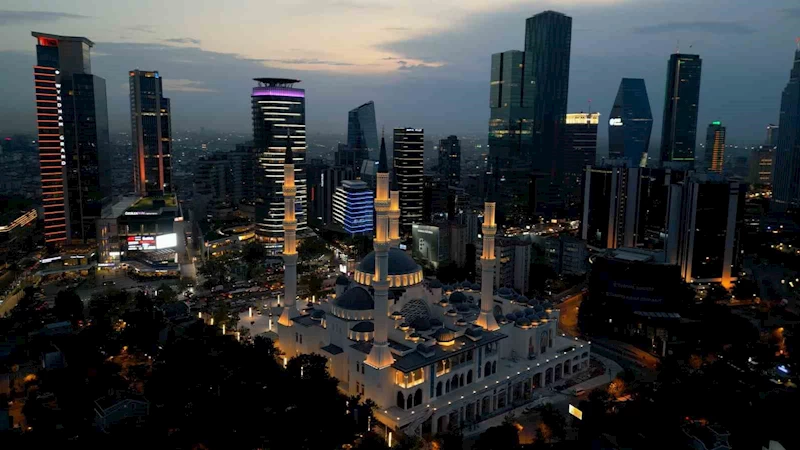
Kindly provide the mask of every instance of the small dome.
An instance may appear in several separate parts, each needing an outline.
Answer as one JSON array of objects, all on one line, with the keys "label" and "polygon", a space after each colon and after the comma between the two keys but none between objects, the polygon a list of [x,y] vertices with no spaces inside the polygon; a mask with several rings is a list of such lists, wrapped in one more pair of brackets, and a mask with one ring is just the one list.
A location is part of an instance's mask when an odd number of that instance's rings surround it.
[{"label": "small dome", "polygon": [[442,288],[442,284],[438,279],[434,279],[428,282],[428,284],[429,288],[433,289],[438,288]]},{"label": "small dome", "polygon": [[529,320],[534,321],[538,320],[538,316],[536,312],[530,314],[526,314],[525,318]]},{"label": "small dome", "polygon": [[403,318],[402,314],[398,311],[394,311],[390,316],[393,320],[399,320],[403,319]]},{"label": "small dome", "polygon": [[457,314],[457,313],[456,309],[449,309],[446,314],[449,316],[456,316]]},{"label": "small dome", "polygon": [[431,329],[431,324],[429,320],[425,317],[417,317],[412,321],[410,325],[417,331],[427,331]]},{"label": "small dome", "polygon": [[516,300],[519,302],[529,302],[529,299],[524,295],[520,295]]},{"label": "small dome", "polygon": [[512,295],[512,291],[510,288],[506,287],[502,287],[498,289],[497,293],[501,296],[510,296]]},{"label": "small dome", "polygon": [[531,325],[531,321],[527,319],[523,318],[519,318],[521,319],[517,319],[515,323],[516,323],[517,326],[529,326]]},{"label": "small dome", "polygon": [[460,283],[461,288],[465,289],[469,289],[471,286],[471,282],[465,280]]},{"label": "small dome", "polygon": [[510,321],[515,321],[517,317],[516,316],[514,313],[509,313],[505,315],[505,318]]},{"label": "small dome", "polygon": [[449,302],[448,303],[447,299],[441,299],[439,303],[440,306],[444,307],[448,306]]},{"label": "small dome", "polygon": [[529,307],[527,309],[526,307],[524,311],[526,315],[529,315],[535,313],[535,310],[533,308]]},{"label": "small dome", "polygon": [[548,316],[546,312],[539,312],[537,315],[539,319],[546,319]]},{"label": "small dome", "polygon": [[456,306],[456,308],[458,312],[468,312],[470,309],[469,305],[465,304],[460,304]]},{"label": "small dome", "polygon": [[410,327],[408,323],[406,322],[402,322],[399,326],[400,329],[404,331],[409,329]]},{"label": "small dome", "polygon": [[544,309],[551,309],[553,306],[551,302],[547,301],[542,304],[542,305]]},{"label": "small dome", "polygon": [[372,296],[366,289],[359,287],[355,287],[348,290],[343,294],[334,300],[334,305],[340,308],[348,310],[370,310],[374,309],[374,301]]},{"label": "small dome", "polygon": [[325,316],[325,311],[317,309],[318,310],[314,310],[311,314],[311,318],[313,319],[320,320]]},{"label": "small dome", "polygon": [[456,321],[456,325],[459,326],[465,326],[467,325],[467,321],[465,319],[461,318],[460,318]]},{"label": "small dome", "polygon": [[433,337],[438,341],[436,342],[444,343],[451,342],[455,340],[455,334],[453,331],[446,328],[440,328],[435,332]]},{"label": "small dome", "polygon": [[532,298],[533,299],[529,299],[528,304],[532,306],[539,305],[540,303],[540,301],[538,299]]},{"label": "small dome", "polygon": [[363,333],[369,333],[374,332],[374,326],[373,322],[366,321],[362,321],[353,326],[351,330],[354,332]]},{"label": "small dome", "polygon": [[453,287],[451,285],[447,284],[446,285],[442,285],[444,286],[442,287],[444,291],[449,292],[453,291]]},{"label": "small dome", "polygon": [[472,285],[471,283],[470,289],[471,289],[475,291],[479,291],[481,288],[480,284],[474,283]]},{"label": "small dome", "polygon": [[422,335],[416,332],[414,332],[409,335],[409,338],[414,339],[418,339],[423,337]]},{"label": "small dome", "polygon": [[349,285],[350,281],[344,274],[340,274],[336,279],[336,280],[335,284],[341,286],[345,286]]},{"label": "small dome", "polygon": [[436,318],[432,318],[431,320],[430,318],[430,323],[431,327],[440,327],[443,325],[442,321]]},{"label": "small dome", "polygon": [[520,310],[518,310],[514,312],[514,315],[518,318],[524,317],[525,315],[524,311]]},{"label": "small dome", "polygon": [[541,312],[545,309],[541,306],[543,305],[536,305],[534,306],[534,310],[537,312]]},{"label": "small dome", "polygon": [[457,303],[463,303],[467,302],[467,296],[462,292],[458,291],[453,293],[449,296],[449,302],[456,304]]}]

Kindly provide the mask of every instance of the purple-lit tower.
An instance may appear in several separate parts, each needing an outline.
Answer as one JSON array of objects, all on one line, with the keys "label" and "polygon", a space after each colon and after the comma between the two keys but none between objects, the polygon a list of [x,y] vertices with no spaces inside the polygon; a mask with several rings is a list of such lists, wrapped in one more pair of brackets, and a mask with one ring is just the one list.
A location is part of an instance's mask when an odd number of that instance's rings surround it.
[{"label": "purple-lit tower", "polygon": [[254,146],[259,151],[259,160],[255,175],[256,233],[259,240],[275,253],[281,252],[283,239],[284,201],[282,185],[284,177],[284,163],[286,148],[292,149],[296,189],[295,216],[297,224],[297,231],[300,237],[307,228],[307,190],[305,164],[306,152],[305,109],[305,90],[292,87],[301,80],[278,78],[256,78],[257,86],[253,88],[251,93]]}]

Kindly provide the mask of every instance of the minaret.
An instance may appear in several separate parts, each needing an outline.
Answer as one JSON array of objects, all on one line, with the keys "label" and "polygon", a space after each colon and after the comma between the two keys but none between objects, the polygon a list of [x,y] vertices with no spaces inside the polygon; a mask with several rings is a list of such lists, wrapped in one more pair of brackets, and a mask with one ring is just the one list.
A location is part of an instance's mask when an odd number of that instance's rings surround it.
[{"label": "minaret", "polygon": [[[399,227],[400,209],[399,204],[400,194],[397,182],[396,170],[392,170],[390,199],[389,222],[389,238],[391,247],[398,247],[400,243]],[[382,149],[381,151],[385,153],[385,146],[382,135]]]},{"label": "minaret", "polygon": [[381,369],[391,366],[394,360],[388,345],[388,290],[389,286],[388,275],[388,254],[390,246],[389,229],[389,215],[391,203],[389,196],[389,176],[384,137],[381,142],[375,201],[376,221],[374,244],[375,264],[375,273],[371,283],[374,289],[374,340],[372,348],[365,363],[374,368]]},{"label": "minaret", "polygon": [[483,241],[481,261],[482,272],[481,283],[481,311],[479,317],[475,323],[484,329],[491,331],[498,329],[499,327],[494,317],[493,310],[494,297],[493,292],[493,284],[496,261],[495,252],[495,237],[497,229],[495,221],[495,215],[496,203],[487,201],[485,204],[484,219],[482,227]]},{"label": "minaret", "polygon": [[285,153],[283,193],[284,201],[284,218],[283,222],[284,236],[284,246],[283,257],[285,265],[284,276],[284,306],[278,324],[291,327],[293,319],[300,314],[295,306],[297,285],[297,263],[298,255],[296,249],[296,233],[297,223],[295,215],[295,203],[296,193],[295,178],[291,140],[291,136],[287,131],[287,144]]}]

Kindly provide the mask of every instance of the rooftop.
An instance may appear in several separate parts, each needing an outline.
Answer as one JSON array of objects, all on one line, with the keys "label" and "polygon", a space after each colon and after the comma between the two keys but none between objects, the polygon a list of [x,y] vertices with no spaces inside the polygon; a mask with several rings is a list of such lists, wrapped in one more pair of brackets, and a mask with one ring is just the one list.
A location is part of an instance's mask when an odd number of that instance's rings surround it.
[{"label": "rooftop", "polygon": [[128,210],[131,211],[139,211],[158,210],[164,207],[177,207],[177,201],[175,196],[169,195],[163,196],[152,196],[144,197],[135,202]]},{"label": "rooftop", "polygon": [[282,78],[275,78],[263,77],[261,78],[254,78],[253,80],[259,83],[259,86],[268,87],[290,87],[294,84],[302,81],[298,79]]},{"label": "rooftop", "polygon": [[85,43],[91,47],[95,46],[93,42],[87,38],[83,37],[70,36],[66,36],[44,33],[32,31],[31,34],[33,37],[59,40],[68,41],[77,41]]},{"label": "rooftop", "polygon": [[455,345],[444,347],[440,345],[435,345],[430,348],[434,351],[434,356],[426,357],[416,351],[397,358],[393,365],[394,368],[403,372],[410,372],[435,362],[478,347],[507,338],[508,336],[500,332],[487,332],[481,336],[479,340],[475,341],[466,337],[462,336],[455,338]]}]

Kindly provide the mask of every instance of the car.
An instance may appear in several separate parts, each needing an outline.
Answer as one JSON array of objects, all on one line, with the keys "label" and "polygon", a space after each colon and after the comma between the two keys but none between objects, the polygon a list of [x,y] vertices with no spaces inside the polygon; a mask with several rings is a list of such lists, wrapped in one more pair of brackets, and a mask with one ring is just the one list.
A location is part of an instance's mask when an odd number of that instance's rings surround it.
[{"label": "car", "polygon": [[114,286],[116,284],[115,281],[111,280],[107,281],[105,281],[101,284],[104,286]]}]

